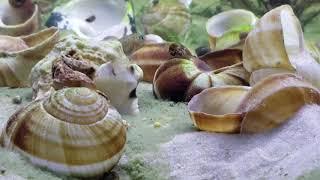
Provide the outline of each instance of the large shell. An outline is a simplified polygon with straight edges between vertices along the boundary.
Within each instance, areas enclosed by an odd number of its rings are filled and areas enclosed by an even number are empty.
[[[320,86],[320,64],[315,61],[306,49],[302,30],[299,21],[293,12],[292,7],[285,5],[272,10],[264,15],[259,21],[254,29],[249,34],[245,42],[243,50],[243,57],[244,67],[250,72],[264,68],[281,68],[296,72],[314,85],[319,88]]]
[[[0,7],[0,35],[18,36],[31,34],[39,30],[41,22],[40,21],[40,14],[38,5],[34,5],[31,0],[26,0],[22,1],[16,0],[8,0],[9,4],[3,5],[2,6],[4,7]]]
[[[246,34],[253,28],[257,20],[257,19],[253,13],[245,10],[235,9],[236,10],[231,10],[223,12],[212,17],[207,21],[206,27],[209,37],[210,46],[212,49],[219,50],[231,47],[237,47],[241,49],[243,44],[244,39],[246,38]]]
[[[58,173],[75,176],[86,177],[99,175],[112,169],[118,162],[124,149],[126,138],[126,128],[118,112],[110,105],[105,97],[92,90],[85,88],[67,88],[55,92],[48,98],[38,101],[34,101],[13,115],[6,124],[4,131],[4,143],[5,147],[15,150],[28,158],[34,164]]]
[[[153,6],[149,7],[145,11],[142,17],[142,22],[148,34],[149,33],[156,34],[160,36],[166,40],[172,40],[171,37],[183,36],[187,31],[191,25],[191,16],[184,4],[179,2],[171,1],[173,2],[165,1],[159,1],[159,3],[153,3]]]
[[[132,54],[130,58],[131,62],[136,64],[140,66],[144,73],[143,81],[152,82],[156,71],[161,64],[171,59],[176,58],[188,58],[192,55],[188,49],[181,45],[176,43],[160,43],[158,44],[152,44],[146,45],[136,51]]]
[[[233,66],[227,67],[222,71],[216,73],[209,68],[205,63],[199,60],[177,59],[173,59],[168,61],[163,64],[158,68],[154,77],[153,84],[153,89],[154,93],[158,98],[167,99],[175,101],[188,101],[195,95],[207,88],[228,85],[247,85],[249,80],[249,75],[242,66]]]
[[[0,86],[19,87],[23,87],[28,86],[28,77],[30,72],[34,65],[50,52],[53,47],[58,40],[59,33],[56,28],[49,28],[34,34],[29,35],[20,37],[0,36],[0,42],[6,43],[0,45]]]
[[[120,39],[125,33],[130,31],[130,27],[127,18],[126,14],[127,6],[125,0],[110,1],[94,0],[89,1],[85,0],[74,0],[69,2],[61,7],[56,8],[52,14],[49,18],[46,24],[48,26],[56,26],[62,29],[69,29],[75,32],[79,36],[83,38],[93,38],[99,40],[101,40],[108,36],[114,36]]]
[[[271,75],[257,83],[251,88],[237,86],[211,88],[204,91],[193,97],[189,103],[188,108],[192,119],[196,127],[202,130],[218,132],[222,132],[231,133],[229,132],[254,133],[264,132],[279,126],[290,119],[292,117],[304,106],[310,104],[320,104],[320,94],[319,90],[299,77],[294,74],[289,74],[284,73]]]

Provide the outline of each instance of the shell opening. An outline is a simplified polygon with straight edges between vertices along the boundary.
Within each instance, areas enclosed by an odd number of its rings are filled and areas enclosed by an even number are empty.
[[[1,20],[4,25],[12,26],[24,23],[26,23],[28,20],[33,18],[33,16],[37,15],[38,7],[39,6],[34,5],[31,0],[9,0],[10,6],[14,7],[12,8],[8,8],[2,15]]]

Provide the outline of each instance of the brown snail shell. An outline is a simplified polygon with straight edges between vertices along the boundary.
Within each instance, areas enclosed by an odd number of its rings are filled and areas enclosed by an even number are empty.
[[[188,49],[181,45],[176,43],[160,43],[156,44],[151,44],[145,45],[141,48],[134,52],[130,57],[131,62],[136,64],[141,67],[144,73],[143,81],[152,82],[156,71],[161,64],[171,59],[176,58],[187,58],[191,56],[191,52]]]
[[[4,8],[3,12],[0,12],[0,35],[18,36],[27,35],[34,33],[39,30],[41,22],[40,21],[40,11],[38,5],[34,4],[33,4],[31,0],[9,0],[9,4],[5,7]]]
[[[292,117],[304,106],[310,104],[320,104],[320,94],[319,90],[295,74],[282,73],[268,76],[260,81],[251,88],[239,86],[230,86],[211,88],[205,90],[192,98],[188,105],[188,109],[195,126],[201,130],[218,132],[233,133],[258,133],[267,131],[277,127],[289,120]]]
[[[4,142],[5,147],[15,150],[29,159],[31,163],[48,169],[54,172],[74,176],[87,177],[100,175],[107,172],[115,166],[119,160],[123,152],[126,140],[126,127],[122,121],[120,114],[111,106],[105,97],[92,90],[85,88],[66,88],[52,93],[50,97],[32,102],[24,108],[18,111],[10,118],[5,126],[3,134]]]
[[[179,59],[173,59],[162,64],[157,70],[154,77],[153,84],[153,90],[156,97],[163,99],[167,99],[175,101],[188,101],[195,95],[207,88],[228,85],[244,85],[248,84],[249,79],[249,75],[243,67],[238,65],[234,66],[225,67],[225,69],[220,72],[216,69],[217,73],[211,70],[204,62],[199,60]]]
[[[6,42],[6,44],[0,45],[0,86],[19,87],[24,87],[29,85],[28,77],[33,66],[45,56],[49,53],[55,44],[58,40],[59,32],[56,28],[50,28],[41,31],[37,33],[26,36],[18,37],[0,36],[0,42]]]

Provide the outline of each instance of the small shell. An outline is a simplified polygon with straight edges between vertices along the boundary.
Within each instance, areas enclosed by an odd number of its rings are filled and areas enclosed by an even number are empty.
[[[49,28],[51,29],[46,29],[37,33],[26,36],[20,37],[0,36],[0,42],[7,42],[9,45],[0,45],[0,63],[0,86],[19,87],[23,87],[28,86],[28,77],[30,72],[34,65],[44,57],[53,47],[57,41],[59,32],[54,28]]]
[[[17,1],[19,0],[9,0],[10,4],[9,4],[5,7],[4,8],[2,12],[0,10],[0,35],[16,36],[27,35],[34,33],[39,30],[41,22],[40,21],[40,14],[38,5],[34,5],[31,0]]]
[[[236,133],[240,132],[240,126],[242,119],[241,112],[238,112],[237,109],[239,105],[248,92],[251,87],[239,86],[225,86],[227,87],[211,88],[207,89],[198,94],[194,96],[188,104],[188,109],[192,120],[195,126],[199,129],[206,131],[220,132],[229,133]]]
[[[291,7],[287,5],[283,5],[266,13],[259,21],[254,29],[249,34],[245,42],[243,50],[243,63],[247,71],[251,72],[265,68],[279,68],[286,69],[290,71],[293,71],[303,77],[317,87],[320,88],[320,64],[315,61],[308,51],[305,45],[302,29],[298,19],[295,15]]]
[[[90,71],[88,70],[92,69],[92,72],[89,74],[93,74],[95,70],[94,69],[93,67],[89,68],[91,67],[81,69],[81,65],[85,66],[85,61],[77,60],[72,59],[67,57],[64,57],[60,60],[56,61],[53,65],[52,75],[53,81],[53,88],[57,90],[60,89],[67,87],[85,87],[93,89],[95,89],[95,86],[93,81],[90,77],[89,75],[84,72],[81,72],[81,70],[86,71]]]
[[[160,36],[152,34],[148,34],[144,36],[137,33],[135,33],[125,36],[118,40],[121,42],[124,53],[128,56],[129,56],[134,52],[141,48],[145,45],[150,44],[154,44],[165,43],[165,42]],[[106,40],[111,38],[115,38],[113,37],[108,37],[104,39]]]
[[[136,89],[139,83],[143,76],[143,72],[140,67],[134,64],[128,65],[122,65],[110,63],[107,63],[102,65],[98,68],[94,78],[94,82],[96,86],[96,88],[102,92],[107,95],[110,100],[111,104],[116,107],[118,111],[122,114],[135,114],[139,112],[138,103],[138,99],[136,93]]]
[[[143,81],[152,82],[156,71],[161,64],[171,59],[176,58],[189,58],[191,55],[190,51],[182,45],[174,43],[162,43],[158,44],[152,44],[146,45],[134,52],[130,57],[131,62],[136,64],[140,66],[144,73]]]
[[[243,40],[246,38],[246,34],[253,28],[257,20],[256,16],[252,12],[244,10],[236,9],[235,10],[231,10],[223,12],[212,17],[207,21],[206,28],[209,35],[209,40],[211,49],[218,50],[229,48],[235,46],[239,46],[240,49],[242,49]]]
[[[205,90],[192,98],[188,105],[188,109],[195,126],[201,130],[230,133],[230,132],[253,133],[258,133],[267,131],[277,127],[287,121],[292,117],[304,106],[310,104],[320,104],[320,91],[294,74],[287,74],[283,73],[271,75],[260,81],[251,88],[240,86],[230,86],[211,88]]]
[[[154,93],[158,98],[167,99],[175,101],[188,101],[195,95],[199,93],[203,90],[210,87],[214,87],[228,85],[248,85],[249,75],[243,67],[232,67],[234,66],[226,67],[222,72],[216,73],[209,68],[204,62],[199,60],[177,59],[173,59],[162,64],[157,70],[154,77],[153,84],[153,89]]]
[[[68,175],[83,177],[87,177],[100,175],[112,169],[118,162],[123,152],[126,140],[126,127],[123,123],[120,115],[108,102],[105,98],[94,91],[86,88],[67,88],[55,92],[48,98],[41,100],[35,101],[18,111],[10,118],[5,127],[3,134],[5,147],[15,150],[25,156],[34,164],[48,169],[55,172]]]
[[[182,3],[178,2],[172,2],[166,1],[164,2],[160,1],[160,2],[152,6],[145,10],[145,12],[142,17],[142,23],[146,29],[147,33],[156,34],[165,39],[166,40],[170,40],[170,37],[174,36],[175,37],[179,36],[183,36],[187,31],[191,25],[191,16],[186,7]]]

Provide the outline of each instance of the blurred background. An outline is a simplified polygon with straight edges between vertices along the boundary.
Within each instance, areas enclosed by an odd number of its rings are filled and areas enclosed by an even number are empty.
[[[128,20],[133,26],[133,30],[141,34],[147,33],[142,20],[151,11],[153,11],[151,6],[155,6],[159,4],[163,7],[163,9],[173,8],[178,5],[184,4],[187,12],[190,14],[191,24],[180,34],[168,32],[164,32],[163,28],[161,34],[165,40],[179,42],[192,49],[202,46],[208,46],[208,35],[206,29],[206,23],[209,18],[221,12],[232,9],[245,9],[254,13],[257,17],[261,17],[265,13],[274,8],[281,5],[288,4],[292,7],[296,15],[299,19],[303,28],[305,35],[305,39],[316,44],[320,42],[320,0],[119,0],[122,1],[126,1],[127,5],[127,12],[129,16]],[[52,11],[56,7],[62,6],[73,0],[33,0],[42,6],[42,18],[44,23],[46,22]],[[177,17],[181,11],[175,9]],[[120,1],[113,0],[108,0],[118,4]],[[154,11],[162,11],[161,8]],[[151,18],[156,19],[156,18],[151,16]],[[179,20],[175,19],[173,20],[177,21]]]

